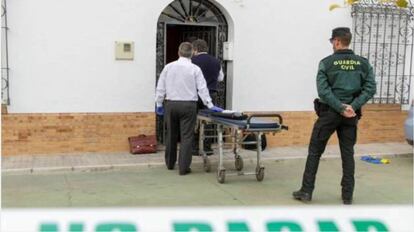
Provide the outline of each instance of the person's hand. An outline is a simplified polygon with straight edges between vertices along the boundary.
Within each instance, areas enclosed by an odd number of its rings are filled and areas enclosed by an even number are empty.
[[[215,112],[221,112],[224,110],[222,108],[215,106],[214,106],[209,109]]]
[[[346,104],[342,104],[345,106],[345,111],[341,113],[344,117],[349,118],[355,117],[356,115],[355,111],[354,110],[351,105]]]
[[[160,107],[156,107],[156,114],[160,116],[164,115],[164,107],[162,106],[158,106]]]

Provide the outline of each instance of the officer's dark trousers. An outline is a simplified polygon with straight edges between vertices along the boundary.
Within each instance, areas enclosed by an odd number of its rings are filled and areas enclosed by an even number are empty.
[[[346,118],[329,108],[321,111],[318,120],[315,122],[310,141],[305,169],[303,177],[302,188],[301,190],[310,193],[312,193],[314,189],[315,179],[321,155],[324,151],[327,143],[331,135],[336,131],[338,136],[342,162],[342,179],[341,183],[342,189],[342,199],[352,199],[354,187],[354,171],[355,167],[354,156],[354,146],[356,142],[357,127],[358,117]]]
[[[166,143],[165,160],[166,164],[169,169],[173,169],[177,159],[177,145],[179,136],[181,137],[180,150],[178,163],[179,167],[180,173],[186,172],[189,167],[190,167],[192,159],[192,147],[196,117],[197,103],[194,101],[167,101],[165,105],[165,117],[167,129]]]

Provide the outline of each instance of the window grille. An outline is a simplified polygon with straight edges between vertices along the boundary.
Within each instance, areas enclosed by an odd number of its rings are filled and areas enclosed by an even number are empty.
[[[353,42],[352,46],[355,53],[367,58],[373,67],[377,84],[377,92],[370,103],[385,104],[409,104],[411,78],[413,77],[413,44],[414,38],[413,5],[411,2],[408,8],[399,8],[392,4],[381,3],[380,1],[372,0],[362,0],[352,6],[353,30]]]

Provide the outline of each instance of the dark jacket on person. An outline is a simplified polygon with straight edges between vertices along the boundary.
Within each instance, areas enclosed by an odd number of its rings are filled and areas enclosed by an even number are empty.
[[[319,66],[317,77],[317,88],[319,97],[322,103],[328,104],[332,108],[339,113],[343,112],[345,108],[342,104],[350,104],[354,110],[359,110],[367,101],[373,97],[376,92],[376,85],[373,70],[367,59],[357,55],[350,49],[343,50],[338,50],[331,55],[321,60]]]
[[[201,70],[207,83],[207,88],[208,86],[209,91],[217,91],[217,86],[219,73],[221,69],[220,61],[213,56],[212,56],[206,53],[203,53],[192,57],[192,63],[195,64],[200,67]]]

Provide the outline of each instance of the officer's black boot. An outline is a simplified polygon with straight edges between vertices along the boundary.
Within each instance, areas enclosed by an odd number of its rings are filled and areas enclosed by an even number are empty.
[[[351,191],[343,188],[342,191],[342,200],[344,205],[351,205],[353,201],[352,190]]]
[[[343,169],[343,175],[341,183],[342,189],[342,196],[343,204],[348,205],[352,204],[354,188],[355,183],[354,176],[354,162],[353,155],[343,155],[342,163]]]
[[[300,190],[293,192],[293,197],[297,200],[304,201],[302,202],[307,202],[311,201],[312,197],[312,192],[313,192],[316,175],[317,170],[318,168],[320,156],[316,155],[308,155],[306,163],[305,170],[303,175],[302,186]]]
[[[294,198],[294,199],[299,200],[303,202],[310,202],[312,199],[312,194],[304,191],[303,190],[299,190],[292,193],[292,194]]]

